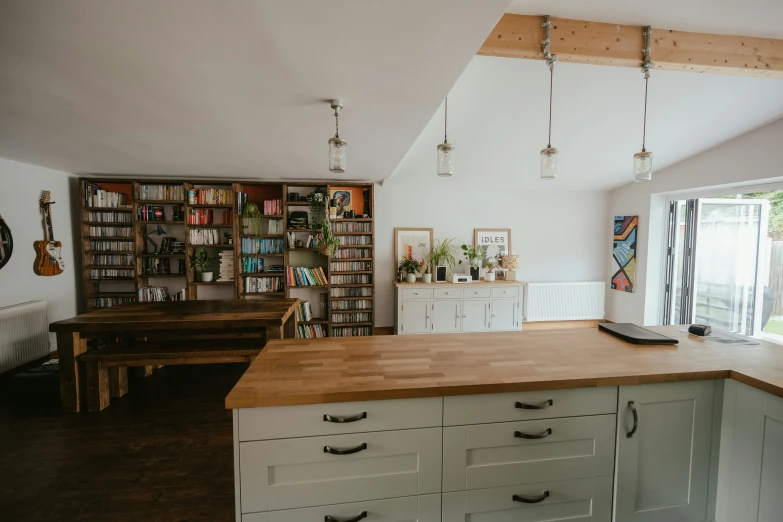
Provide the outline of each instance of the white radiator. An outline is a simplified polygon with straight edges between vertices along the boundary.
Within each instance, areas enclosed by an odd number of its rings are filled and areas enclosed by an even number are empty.
[[[15,305],[0,308],[0,373],[7,371],[48,354],[50,349],[47,314],[47,303],[43,301],[32,301]]]
[[[578,282],[574,283],[530,283],[526,286],[525,297],[525,320],[530,322],[537,321],[597,320],[604,319],[604,301],[606,284],[602,282]]]

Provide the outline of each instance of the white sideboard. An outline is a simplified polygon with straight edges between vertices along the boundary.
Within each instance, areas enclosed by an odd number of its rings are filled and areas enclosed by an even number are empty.
[[[522,329],[523,315],[522,307],[525,283],[521,282],[503,281],[487,282],[483,281],[463,284],[445,283],[426,284],[422,283],[396,283],[395,300],[395,330],[398,335],[444,333],[506,331],[517,331]]]
[[[412,399],[234,409],[236,504],[237,522],[448,522],[529,520],[611,522],[614,510],[617,522],[703,522],[707,519],[714,427],[713,396],[723,388],[722,380]],[[779,470],[766,471],[770,486]],[[776,431],[768,437],[775,443]]]

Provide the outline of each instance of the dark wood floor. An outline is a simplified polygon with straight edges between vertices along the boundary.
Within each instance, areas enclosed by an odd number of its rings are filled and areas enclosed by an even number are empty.
[[[168,366],[145,379],[131,378],[129,395],[122,399],[113,399],[110,407],[101,413],[59,414],[57,377],[29,379],[16,378],[0,382],[0,520],[11,522],[42,521],[204,521],[217,522],[234,520],[234,505],[231,413],[223,408],[223,399],[245,370],[245,365]]]

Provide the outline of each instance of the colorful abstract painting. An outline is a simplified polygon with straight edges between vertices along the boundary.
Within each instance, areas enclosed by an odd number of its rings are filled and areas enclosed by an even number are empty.
[[[638,222],[638,216],[614,216],[614,225],[612,268],[611,288],[630,293],[635,292],[636,249]]]

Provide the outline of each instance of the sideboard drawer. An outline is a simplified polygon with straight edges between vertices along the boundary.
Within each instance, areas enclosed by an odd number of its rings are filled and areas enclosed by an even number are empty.
[[[459,287],[457,288],[453,288],[454,285],[446,288],[434,288],[433,293],[434,299],[462,299],[463,295],[463,288]]]
[[[463,299],[474,299],[489,298],[491,295],[491,288],[483,286],[481,287],[472,287],[468,283],[463,290]]]
[[[402,296],[404,300],[413,299],[431,299],[433,294],[433,288],[404,288],[402,292]]]
[[[421,429],[239,443],[239,462],[241,510],[245,513],[327,505],[438,493],[441,487],[442,445],[442,428]]]
[[[528,420],[617,413],[617,387],[602,387],[565,390],[557,390],[511,393],[445,397],[444,402],[444,426],[477,424],[523,420]]]
[[[441,522],[441,499],[439,494],[416,496],[316,507],[312,508],[303,508],[246,515],[242,516],[242,522],[322,522],[331,518],[339,521],[355,519],[365,513],[364,522]]]
[[[611,522],[612,476],[599,478],[545,483],[461,492],[444,493],[442,497],[443,522],[456,522],[479,521],[484,522],[543,521],[552,522],[577,520],[581,522]],[[523,498],[533,503],[520,502]]]
[[[443,435],[443,491],[456,491],[604,476],[612,476],[614,468],[616,414],[463,426],[445,428]]]
[[[492,287],[491,297],[496,298],[519,298],[519,286],[507,285],[503,286]]]
[[[240,441],[247,441],[325,435],[393,430],[441,426],[443,398],[430,398],[358,402],[301,405],[295,406],[242,409],[238,410],[238,433]]]

